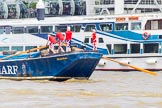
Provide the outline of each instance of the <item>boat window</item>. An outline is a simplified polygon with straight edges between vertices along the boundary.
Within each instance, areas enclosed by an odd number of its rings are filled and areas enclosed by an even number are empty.
[[[85,1],[81,0],[74,0],[75,6],[75,13],[73,14],[78,15],[83,15],[83,2]]]
[[[127,52],[127,44],[114,44],[114,54],[126,54]]]
[[[37,46],[25,46],[25,50],[31,50],[29,49],[37,48]]]
[[[104,43],[103,38],[99,38],[99,43]]]
[[[109,54],[111,54],[111,44],[108,44],[106,45],[108,50]]]
[[[116,23],[115,26],[115,30],[128,30],[128,23]]]
[[[81,26],[82,25],[77,25],[79,24],[75,25],[70,25],[71,29],[71,31],[76,32],[80,32]]]
[[[162,29],[162,20],[159,20],[158,23],[158,29]]]
[[[131,30],[141,30],[141,23],[139,22],[135,22],[131,23]]]
[[[8,51],[9,49],[9,47],[7,46],[1,46],[0,49],[0,51]]]
[[[49,33],[53,31],[53,26],[43,26],[39,27],[41,28],[41,33]]]
[[[162,39],[162,35],[159,35],[159,39]]]
[[[2,27],[0,27],[0,34],[3,34],[4,32],[4,28]]]
[[[158,21],[156,19],[155,21],[151,21],[151,30],[158,30]]]
[[[148,20],[145,26],[145,30],[150,30],[151,28],[151,22],[152,21]]]
[[[56,26],[55,27],[55,32],[61,31],[59,32],[65,32],[67,29],[67,25],[58,25]]]
[[[111,31],[112,29],[112,24],[100,24],[101,30],[104,31]]]
[[[71,15],[72,10],[71,9],[71,8],[73,4],[71,4],[71,0],[62,0],[63,9],[63,13],[61,14],[66,15]]]
[[[24,27],[13,27],[12,29],[12,33],[15,34],[20,34],[24,33],[25,30]]]
[[[89,38],[85,38],[84,43],[89,43]]]
[[[25,4],[25,2],[22,2],[22,1],[18,0],[18,3],[19,3],[19,8],[20,8],[20,18],[27,18],[27,17],[31,17],[33,13],[32,12],[33,10],[31,10],[32,8],[27,7],[27,5]],[[29,6],[29,5],[28,6]]]
[[[14,19],[15,17],[16,19],[16,4],[9,4],[7,5],[8,7],[8,18]]]
[[[11,32],[11,27],[5,27],[5,34],[10,34]]]
[[[23,46],[13,46],[12,45],[11,50],[22,51],[23,51]]]
[[[50,9],[46,10],[50,12],[47,12],[51,15],[59,15],[59,4],[58,0],[54,0],[50,1],[49,6],[48,8]]]
[[[2,13],[3,9],[3,5],[1,1],[0,3],[0,19],[4,18],[3,17]]]
[[[158,53],[158,43],[145,43],[147,44],[143,44],[143,52],[146,53]]]
[[[145,29],[148,30],[155,30],[162,29],[162,25],[160,24],[162,24],[162,20],[148,20],[145,26]]]
[[[28,26],[26,27],[27,33],[38,33],[38,26]]]
[[[97,27],[94,26],[96,25],[91,25],[93,24],[89,25],[86,25],[85,30],[85,32],[90,32]]]
[[[130,44],[130,52],[131,54],[140,53],[140,44]]]

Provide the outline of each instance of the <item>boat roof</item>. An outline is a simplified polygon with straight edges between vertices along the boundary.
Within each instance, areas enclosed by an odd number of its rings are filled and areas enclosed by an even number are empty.
[[[67,16],[61,17],[63,16],[59,17],[46,17],[45,20],[37,20],[36,18],[32,18],[16,19],[4,19],[0,20],[0,26],[5,26],[3,25],[7,26],[5,25],[11,26],[15,25],[17,26],[22,25],[20,26],[25,25],[37,25],[35,24],[41,25],[41,24],[43,25],[48,24],[46,25],[53,24],[62,24],[60,23],[64,24],[77,23],[82,23],[87,22],[85,23],[89,22],[88,23],[94,22],[98,21],[96,22],[100,22],[109,21],[107,20],[114,22],[116,18],[125,17],[125,18],[132,17],[139,17],[139,21],[140,20],[143,18],[153,19],[157,19],[162,18],[162,14],[158,13],[153,14],[151,13],[149,14],[135,14],[129,15],[131,14],[122,15],[124,14],[120,15],[104,15],[88,16]]]

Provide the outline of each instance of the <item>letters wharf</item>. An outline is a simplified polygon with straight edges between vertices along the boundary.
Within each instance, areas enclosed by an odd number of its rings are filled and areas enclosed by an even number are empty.
[[[6,66],[0,66],[0,74],[16,74],[18,70],[18,66],[16,65],[8,65]]]

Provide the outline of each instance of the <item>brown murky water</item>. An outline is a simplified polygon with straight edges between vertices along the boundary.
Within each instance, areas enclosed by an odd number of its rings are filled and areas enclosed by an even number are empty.
[[[0,80],[0,108],[77,108],[105,108],[162,108],[162,72],[158,72],[158,76],[152,76],[148,74],[141,72],[113,72],[99,71],[95,71],[89,80],[76,80],[72,79],[65,82],[41,81],[18,81],[4,80]]]

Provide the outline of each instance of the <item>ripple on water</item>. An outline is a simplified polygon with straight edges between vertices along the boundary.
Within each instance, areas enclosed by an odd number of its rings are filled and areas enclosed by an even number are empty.
[[[59,107],[64,108],[80,107],[80,108],[84,107],[101,108],[130,108],[128,107],[135,108],[162,108],[162,73],[159,71],[157,76],[152,76],[148,74],[140,72],[115,72],[97,71],[93,73],[89,80],[83,80],[71,79],[64,82],[58,82],[45,80],[27,81],[22,81],[0,80],[0,84],[1,86],[0,91],[2,99],[0,98],[1,103],[0,107],[13,108],[25,108],[29,107],[40,108],[57,108]]]

